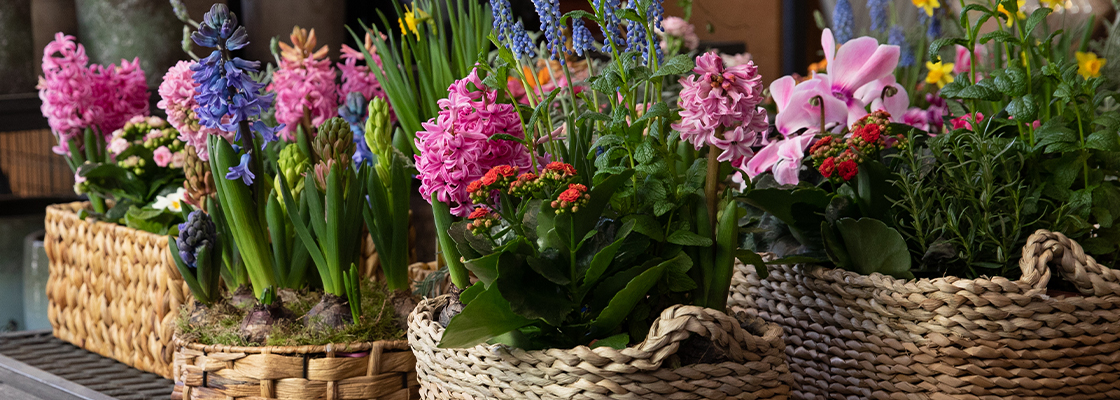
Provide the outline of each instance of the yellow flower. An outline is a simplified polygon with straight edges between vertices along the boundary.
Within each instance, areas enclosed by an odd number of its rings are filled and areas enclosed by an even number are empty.
[[[935,8],[936,9],[941,7],[939,0],[911,0],[913,4],[917,7],[922,9],[926,12],[927,16],[932,16]]]
[[[1078,64],[1078,73],[1086,79],[1100,76],[1100,70],[1106,64],[1106,59],[1098,57],[1095,53],[1089,52],[1077,52],[1075,54]]]
[[[1015,18],[1012,18],[1009,11],[1001,4],[998,5],[998,12],[1002,13],[1007,17],[1006,26],[1011,27],[1016,19],[1021,20],[1026,18],[1025,14],[1022,10],[1025,5],[1025,0],[1017,0],[1017,7],[1019,11],[1017,11]]]
[[[939,89],[944,87],[945,85],[954,81],[952,74],[954,63],[945,63],[939,62],[935,63],[926,61],[926,66],[929,71],[925,80],[926,83],[931,84],[936,84]]]
[[[1057,10],[1064,7],[1066,0],[1040,0],[1040,4],[1045,7],[1053,10]]]
[[[418,28],[419,23],[424,22],[430,19],[430,15],[421,9],[413,7],[405,6],[405,12],[403,18],[398,18],[398,22],[404,34],[412,33],[417,37],[417,41],[420,38]]]

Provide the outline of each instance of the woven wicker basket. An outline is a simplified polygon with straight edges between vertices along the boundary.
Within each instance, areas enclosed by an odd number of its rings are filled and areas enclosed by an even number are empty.
[[[416,356],[421,399],[682,399],[786,399],[790,392],[790,376],[782,354],[784,346],[780,328],[773,324],[763,324],[765,332],[750,332],[740,327],[740,321],[721,312],[692,306],[674,306],[664,311],[652,327],[646,340],[638,345],[621,350],[605,347],[528,351],[481,345],[467,349],[440,349],[436,347],[444,328],[432,318],[447,304],[449,296],[422,301],[409,317],[409,342]],[[693,364],[674,368],[667,365],[681,343],[692,335],[706,337],[726,351],[729,361],[712,364]]]
[[[50,263],[50,276],[46,288],[49,304],[49,318],[56,336],[79,347],[122,362],[135,368],[171,378],[172,343],[178,309],[193,298],[170,256],[166,237],[110,223],[86,221],[78,217],[78,212],[87,207],[89,203],[76,202],[47,206],[44,244]],[[362,246],[363,276],[376,276],[380,273],[378,256],[371,240],[367,234]],[[423,276],[429,266],[415,263],[410,269],[410,276]],[[410,242],[415,233],[410,228]],[[416,258],[413,250],[410,259]]]
[[[86,221],[78,217],[78,212],[89,204],[76,202],[47,206],[44,244],[50,263],[46,292],[49,304],[48,316],[55,336],[82,348],[119,361],[138,369],[169,377],[172,352],[170,345],[174,331],[174,321],[180,306],[190,298],[189,290],[171,260],[166,237],[110,223]]]
[[[867,276],[843,270],[795,266],[771,266],[769,277],[760,281],[751,266],[737,268],[730,302],[785,328],[786,352],[794,378],[794,398],[873,399],[1120,399],[1120,292],[1120,272],[1097,264],[1078,244],[1059,233],[1040,230],[1029,237],[1021,258],[1022,278],[1016,282],[1000,277],[969,280],[951,277],[905,281],[878,274]],[[1046,287],[1051,278],[1051,267],[1080,290],[1082,295],[1048,295]]]
[[[407,341],[400,340],[318,346],[270,347],[241,347],[177,342],[173,368],[176,383],[171,399],[213,399],[217,400],[250,399],[340,399],[400,400],[415,399],[419,388],[414,370],[415,358],[408,348]]]

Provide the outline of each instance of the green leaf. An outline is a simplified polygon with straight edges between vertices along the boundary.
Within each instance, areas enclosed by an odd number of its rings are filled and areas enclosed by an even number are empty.
[[[740,249],[736,251],[735,256],[742,263],[754,266],[760,279],[764,279],[768,277],[768,270],[762,257],[753,251]]]
[[[671,75],[680,75],[685,74],[692,70],[695,66],[693,59],[687,55],[683,54],[678,54],[665,62],[652,76],[653,78]]]
[[[613,296],[608,305],[591,323],[593,330],[599,334],[613,332],[631,312],[637,303],[646,297],[648,292],[661,278],[666,269],[677,264],[682,264],[691,267],[693,261],[682,252],[673,257],[642,273],[633,279],[620,291]]]
[[[653,118],[659,117],[663,118],[669,116],[669,110],[665,103],[658,102],[648,108],[633,124],[638,124]]]
[[[585,274],[584,285],[592,284],[598,281],[614,259],[619,250],[622,246],[626,238],[635,227],[637,223],[635,219],[626,220],[616,234],[615,241],[598,252],[593,257]]]
[[[559,285],[538,273],[531,268],[527,268],[520,256],[509,251],[501,252],[501,258],[497,264],[498,272],[498,278],[492,286],[496,286],[500,291],[502,297],[510,303],[511,310],[518,315],[530,319],[541,319],[552,325],[561,325],[569,313],[574,310],[576,305],[571,299],[565,286]],[[556,261],[562,260],[558,257],[551,263],[563,265]]]
[[[699,246],[703,247],[712,246],[712,239],[704,237],[690,231],[681,229],[683,230],[678,230],[670,234],[667,239],[667,242],[684,246]]]
[[[461,292],[459,300],[464,305],[468,304],[474,300],[479,294],[483,293],[486,289],[486,285],[481,282],[477,282]]]
[[[508,134],[498,133],[491,136],[488,140],[505,140],[512,141],[523,144],[527,144],[527,140],[523,138],[518,137]]]
[[[1120,142],[1117,133],[1112,131],[1098,131],[1091,134],[1086,138],[1085,147],[1087,148],[1105,151],[1120,151]]]
[[[445,330],[438,346],[440,348],[466,348],[480,344],[493,337],[532,324],[533,320],[522,317],[513,312],[508,301],[503,298],[497,287],[491,286],[474,298],[470,303],[466,305],[461,313],[453,317]]]
[[[844,243],[845,248],[851,258],[852,266],[856,272],[868,275],[876,272],[902,279],[912,279],[914,275],[910,272],[911,262],[910,255],[904,239],[897,231],[876,219],[864,218],[857,220],[849,218],[837,220],[836,227]]]
[[[604,347],[609,347],[620,350],[626,348],[630,340],[629,334],[625,333],[614,335],[607,338],[594,341],[590,346],[590,348]]]
[[[592,80],[590,85],[593,90],[610,95],[617,94],[622,84],[621,77],[614,71],[606,70],[599,77]]]
[[[956,97],[963,99],[970,99],[992,101],[999,101],[1002,97],[1002,93],[990,86],[990,84],[985,81],[980,81],[980,83],[975,84],[965,87],[958,92]]]
[[[982,45],[986,44],[990,41],[994,40],[998,42],[1019,45],[1019,40],[1014,36],[1006,31],[1002,30],[996,30],[982,35],[977,42]]]
[[[1023,24],[1024,28],[1026,32],[1025,35],[1030,36],[1033,32],[1033,31],[1053,10],[1044,7],[1040,7],[1033,12],[1032,13]]]
[[[633,230],[649,237],[652,239],[660,242],[665,240],[664,232],[660,223],[652,216],[645,214],[636,214],[626,216],[621,220],[625,223],[632,221],[634,222]]]
[[[576,120],[581,122],[586,120],[599,121],[611,121],[610,116],[600,112],[588,111],[584,111]]]
[[[941,38],[932,42],[929,46],[928,53],[931,57],[931,61],[936,63],[940,61],[939,53],[942,48],[946,46],[959,45],[967,46],[968,42],[964,39],[958,38]]]
[[[942,87],[939,93],[943,97],[949,99],[960,99],[959,95],[961,91],[970,85],[966,79],[962,79],[962,77],[958,77],[958,78]]]
[[[1016,120],[1028,124],[1035,120],[1039,109],[1039,104],[1033,95],[1023,95],[1012,95],[1019,97],[1014,97],[1008,104],[1006,108],[1007,112]]]
[[[996,73],[993,78],[993,83],[996,89],[1004,94],[1012,97],[1021,96],[1027,93],[1029,84],[1026,72],[1022,68],[1015,66],[1011,66],[1006,69]]]

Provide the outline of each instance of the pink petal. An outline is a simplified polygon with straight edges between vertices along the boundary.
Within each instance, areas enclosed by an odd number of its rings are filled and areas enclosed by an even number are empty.
[[[822,31],[821,42],[822,47],[827,63],[827,72],[831,74],[831,68],[836,51],[836,46],[834,36],[829,28],[825,28],[823,32]]]
[[[779,161],[778,149],[783,141],[774,141],[759,151],[751,160],[747,162],[745,169],[749,177],[753,178],[771,169],[775,163]]]
[[[788,106],[790,97],[797,83],[792,76],[784,76],[771,83],[770,88],[770,93],[774,100],[779,113],[783,111]]]
[[[785,185],[796,185],[799,181],[798,174],[801,166],[800,161],[796,163],[784,160],[773,167],[773,174],[778,184]]]
[[[886,45],[879,45],[875,38],[868,37],[861,37],[847,42],[838,50],[834,61],[829,62],[827,69],[832,79],[832,91],[849,95],[853,94],[855,90],[868,83],[884,77],[892,73],[897,65],[899,58],[900,51],[898,46]]]

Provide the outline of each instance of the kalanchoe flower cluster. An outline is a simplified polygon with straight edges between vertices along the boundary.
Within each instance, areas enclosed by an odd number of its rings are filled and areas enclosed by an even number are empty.
[[[521,21],[515,21],[510,5],[509,0],[491,0],[490,2],[493,15],[493,28],[499,41],[508,44],[515,57],[534,57],[536,53],[534,44],[524,29]]]
[[[281,134],[284,139],[290,141],[294,140],[296,129],[307,111],[312,125],[318,125],[327,119],[336,116],[339,100],[335,83],[335,72],[327,55],[329,49],[326,45],[314,51],[317,41],[314,29],[308,30],[295,27],[290,35],[291,45],[280,41],[281,57],[279,69],[275,71],[268,89],[276,94],[276,121],[286,125]]]
[[[198,103],[195,99],[197,86],[192,77],[193,73],[190,68],[196,62],[190,61],[180,61],[169,69],[159,87],[158,92],[161,99],[156,105],[167,113],[169,123],[179,131],[181,139],[194,149],[198,157],[203,161],[208,161],[209,157],[206,140],[209,135],[218,135],[228,140],[233,140],[233,133],[200,125],[197,112]]]
[[[208,215],[199,210],[190,212],[187,221],[178,225],[179,231],[179,236],[175,239],[179,250],[179,256],[188,267],[196,268],[197,253],[204,248],[215,246],[217,243],[217,232],[214,224]]]
[[[810,154],[819,172],[826,178],[847,182],[856,176],[859,170],[858,166],[869,156],[874,157],[887,146],[887,129],[890,119],[890,115],[882,111],[877,111],[864,117],[851,127],[851,134],[845,139],[840,136],[828,135],[816,141],[810,148]]]
[[[475,235],[482,235],[488,233],[492,227],[499,223],[500,215],[489,210],[488,208],[479,206],[468,216],[469,221],[465,228]]]
[[[472,201],[476,204],[487,204],[495,192],[510,188],[512,183],[516,181],[519,168],[508,165],[500,165],[492,168],[483,175],[481,179],[471,182],[467,187],[467,191]]]
[[[589,201],[590,196],[587,192],[587,187],[581,184],[571,183],[566,190],[560,193],[555,200],[550,203],[551,207],[555,209],[557,214],[568,212],[574,213],[579,211],[579,207],[584,205]]]
[[[519,197],[524,197],[529,196],[533,193],[542,189],[544,185],[539,179],[537,174],[531,172],[527,172],[518,176],[514,181],[510,183],[508,191],[509,195]]]
[[[198,46],[216,48],[211,54],[190,67],[194,81],[199,84],[195,98],[199,105],[198,112],[200,125],[224,131],[241,133],[237,126],[243,121],[250,122],[250,129],[267,141],[276,140],[275,131],[282,127],[270,128],[259,120],[261,114],[272,105],[273,94],[262,94],[263,85],[250,76],[259,72],[260,63],[247,61],[240,58],[226,59],[222,53],[243,48],[248,42],[244,27],[238,27],[236,16],[223,4],[215,4],[205,16],[198,30],[191,35],[192,39]]]
[[[555,0],[532,0],[537,13],[540,19],[541,26],[541,30],[544,34],[546,39],[546,45],[550,53],[551,58],[557,60],[562,64],[566,62],[563,55],[566,40],[563,33],[566,27],[561,22],[561,14],[559,10],[559,3]]]
[[[510,165],[526,171],[532,167],[530,155],[525,147],[519,143],[507,140],[489,140],[493,135],[501,133],[520,138],[524,137],[517,112],[511,104],[497,104],[497,91],[483,85],[475,70],[466,77],[450,85],[448,97],[437,102],[440,109],[438,116],[423,124],[424,130],[417,132],[416,146],[420,151],[415,160],[421,183],[420,193],[428,200],[435,194],[436,199],[449,204],[454,215],[465,216],[471,211],[471,200],[466,190],[468,183],[480,179],[485,171],[499,165]]]
[[[124,127],[113,132],[108,147],[109,152],[116,160],[117,165],[130,170],[139,177],[150,179],[161,168],[182,168],[187,156],[184,143],[176,138],[180,135],[163,120],[157,117],[136,116],[127,122]],[[121,155],[127,152],[126,157]]]
[[[752,147],[767,129],[766,111],[759,106],[763,98],[761,78],[753,62],[729,68],[724,67],[722,59],[716,53],[710,52],[697,56],[694,74],[680,79],[683,86],[678,102],[681,107],[681,121],[671,126],[680,133],[681,139],[689,142],[698,150],[708,145],[714,145],[722,151],[720,159],[732,162],[738,168],[753,155]]]
[[[38,82],[39,96],[42,102],[41,109],[52,130],[59,137],[59,145],[53,149],[57,154],[69,153],[68,140],[80,138],[85,128],[96,128],[105,136],[123,126],[127,120],[136,115],[148,116],[148,96],[144,73],[139,67],[139,59],[121,61],[121,66],[88,65],[88,59],[83,46],[74,42],[74,37],[57,33],[54,40],[45,47],[42,63],[43,75]]]

